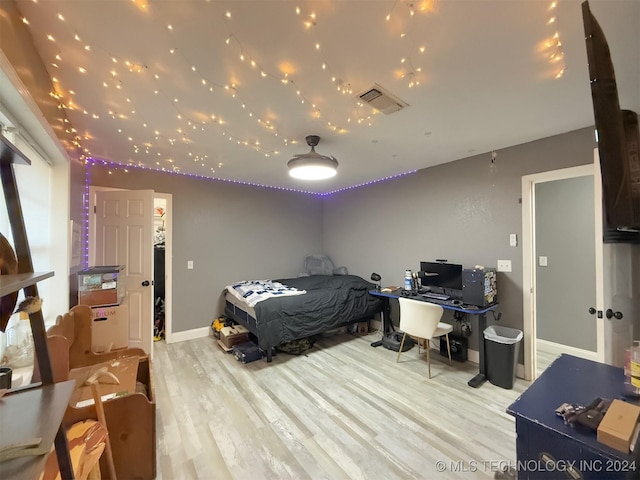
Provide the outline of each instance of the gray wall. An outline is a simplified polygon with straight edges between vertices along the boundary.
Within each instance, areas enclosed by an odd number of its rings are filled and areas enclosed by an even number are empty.
[[[382,285],[401,285],[405,268],[418,269],[420,261],[441,258],[468,266],[479,264],[495,267],[497,259],[511,259],[512,273],[498,273],[498,293],[502,314],[501,325],[523,329],[522,294],[522,251],[520,245],[522,226],[521,202],[521,176],[593,162],[593,128],[579,130],[498,151],[495,169],[490,168],[490,154],[480,155],[419,171],[415,174],[363,188],[337,193],[325,200],[324,219],[324,247],[335,263],[347,265],[351,272],[367,278],[374,271],[382,275]],[[519,244],[515,248],[509,246],[509,233],[518,233]],[[477,349],[477,331],[470,338],[470,347]],[[489,324],[493,323],[489,314]]]
[[[94,166],[91,170],[91,185],[135,189],[152,189],[160,193],[172,193],[173,251],[172,267],[173,299],[172,321],[174,333],[207,326],[223,311],[222,290],[228,284],[238,280],[276,278],[296,276],[302,271],[305,255],[322,252],[322,200],[318,197],[272,189],[258,188],[134,169],[127,172],[114,168],[110,176],[104,167]],[[194,270],[187,270],[187,260],[194,260]]]
[[[597,347],[596,340],[596,318],[587,312],[588,306],[594,306],[595,294],[595,255],[594,196],[593,175],[536,184],[535,191],[536,217],[535,222],[535,242],[536,260],[541,256],[547,256],[547,266],[540,266],[540,262],[536,261],[536,318],[537,338],[595,352]]]

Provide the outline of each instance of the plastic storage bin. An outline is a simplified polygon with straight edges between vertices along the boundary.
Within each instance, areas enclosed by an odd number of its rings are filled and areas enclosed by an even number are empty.
[[[78,303],[94,307],[98,307],[118,305],[122,302],[125,294],[125,289],[123,283],[120,278],[120,272],[124,270],[124,266],[95,266],[78,272]]]
[[[520,342],[523,337],[523,332],[517,329],[499,326],[489,326],[484,330],[485,354],[485,363],[487,379],[494,385],[507,389],[513,388],[516,374],[516,364]]]

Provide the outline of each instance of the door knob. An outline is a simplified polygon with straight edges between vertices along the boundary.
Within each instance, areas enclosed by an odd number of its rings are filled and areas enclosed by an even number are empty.
[[[147,280],[144,281],[140,284],[145,287],[149,286],[150,284],[151,283]]]
[[[619,320],[623,318],[623,314],[621,312],[617,311],[615,312],[611,309],[607,309],[605,314],[607,318],[608,319],[612,319],[610,318],[614,317]]]

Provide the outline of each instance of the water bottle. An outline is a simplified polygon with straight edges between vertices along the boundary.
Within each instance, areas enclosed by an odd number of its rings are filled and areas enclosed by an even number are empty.
[[[408,291],[412,291],[412,272],[410,269],[406,269],[408,270],[405,270],[404,284],[404,289]]]

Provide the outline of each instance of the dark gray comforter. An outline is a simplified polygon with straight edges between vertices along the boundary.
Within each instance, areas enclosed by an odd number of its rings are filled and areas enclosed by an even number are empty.
[[[370,317],[382,309],[382,300],[369,294],[368,291],[374,288],[373,284],[355,275],[315,275],[311,276],[276,280],[286,285],[308,291],[302,295],[273,298],[259,302],[253,307],[256,313],[257,333],[260,348],[266,349],[290,341],[311,336],[331,329],[355,320]]]

